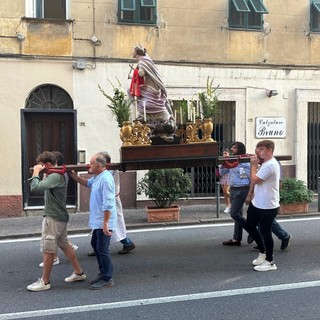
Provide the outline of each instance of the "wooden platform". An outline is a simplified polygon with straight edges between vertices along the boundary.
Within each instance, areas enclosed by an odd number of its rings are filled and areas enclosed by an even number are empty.
[[[172,145],[160,145],[138,146],[131,146],[121,147],[121,158],[120,169],[121,171],[142,170],[164,168],[180,168],[191,167],[212,166],[216,166],[218,155],[218,142],[208,142],[206,143],[176,144]]]

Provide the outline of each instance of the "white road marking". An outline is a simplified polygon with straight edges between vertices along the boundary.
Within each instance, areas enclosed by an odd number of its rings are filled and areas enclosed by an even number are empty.
[[[269,286],[235,289],[229,290],[208,292],[164,297],[124,301],[108,303],[69,307],[40,310],[12,313],[0,314],[0,320],[18,319],[22,319],[54,315],[98,311],[110,309],[115,309],[142,306],[178,302],[191,301],[207,299],[211,299],[232,296],[263,293],[287,290],[292,290],[316,287],[320,287],[320,281],[312,281],[308,282],[292,283]]]

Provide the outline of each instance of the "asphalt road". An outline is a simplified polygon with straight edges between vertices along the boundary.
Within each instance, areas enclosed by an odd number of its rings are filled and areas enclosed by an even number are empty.
[[[0,241],[1,258],[0,289],[0,319],[107,319],[218,319],[320,319],[320,266],[319,262],[320,218],[284,220],[281,225],[294,237],[289,249],[283,252],[279,251],[280,241],[275,238],[275,260],[279,270],[271,272],[257,272],[253,270],[252,261],[258,254],[244,241],[242,247],[227,247],[220,245],[222,241],[230,238],[232,233],[232,223],[135,230],[130,231],[129,235],[137,245],[136,250],[128,255],[117,255],[121,245],[112,245],[115,284],[113,288],[95,291],[89,290],[88,282],[74,283],[65,283],[63,279],[73,271],[60,251],[61,264],[53,268],[50,290],[42,292],[28,292],[26,286],[36,280],[42,274],[38,264],[41,260],[38,239],[21,239]],[[78,257],[88,278],[94,278],[98,272],[95,257],[88,257],[90,237],[84,235],[74,235],[71,240],[79,246]]]

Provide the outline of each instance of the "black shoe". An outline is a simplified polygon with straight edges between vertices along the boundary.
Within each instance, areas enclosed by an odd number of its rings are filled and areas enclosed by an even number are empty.
[[[99,273],[97,277],[97,278],[94,279],[89,281],[89,284],[94,284],[98,282],[103,279],[103,274],[101,273]]]
[[[131,245],[126,246],[124,245],[122,250],[117,253],[121,254],[126,254],[133,250],[134,248],[135,250],[135,244],[133,243],[129,244]]]
[[[241,241],[235,241],[232,239],[226,241],[225,242],[224,240],[223,245],[230,246],[241,246]]]
[[[283,239],[281,243],[280,250],[284,250],[290,246],[290,244],[292,237],[290,234],[289,237],[285,239]]]
[[[95,283],[90,286],[90,289],[93,290],[98,290],[104,288],[110,287],[114,285],[114,282],[112,278],[108,280],[106,280],[102,279]]]
[[[248,233],[247,242],[249,244],[250,244],[254,241],[253,237],[249,234]]]

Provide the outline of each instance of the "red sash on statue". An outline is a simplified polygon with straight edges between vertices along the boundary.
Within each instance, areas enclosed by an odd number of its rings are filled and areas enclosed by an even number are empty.
[[[133,72],[133,76],[131,82],[130,89],[130,93],[132,96],[136,96],[139,97],[140,95],[140,85],[144,84],[144,78],[139,76],[138,71],[138,69],[135,69]]]

